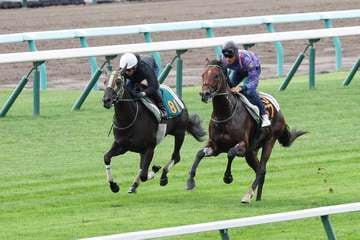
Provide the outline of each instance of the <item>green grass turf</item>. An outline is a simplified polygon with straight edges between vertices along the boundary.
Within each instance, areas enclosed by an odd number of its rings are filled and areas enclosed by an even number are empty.
[[[317,75],[316,90],[308,90],[307,76],[294,78],[285,92],[277,91],[282,79],[272,79],[261,82],[259,89],[273,95],[279,102],[290,127],[311,132],[296,141],[290,148],[283,148],[277,143],[269,160],[262,201],[244,205],[239,201],[254,179],[254,174],[242,158],[235,159],[233,166],[234,183],[227,185],[222,182],[226,161],[226,155],[204,159],[199,166],[196,179],[198,188],[190,192],[185,190],[187,175],[196,153],[205,144],[197,142],[188,134],[182,149],[182,161],[172,169],[169,175],[169,184],[165,187],[159,187],[159,178],[141,184],[136,195],[127,194],[127,190],[138,170],[138,155],[130,153],[114,158],[112,162],[114,177],[121,186],[120,193],[114,194],[108,189],[102,155],[109,149],[113,136],[107,137],[112,118],[112,110],[105,110],[101,104],[102,91],[92,92],[79,112],[70,112],[70,108],[79,95],[80,91],[47,90],[41,93],[41,116],[32,118],[32,91],[24,90],[6,117],[0,120],[0,239],[71,239],[190,224],[303,209],[336,204],[360,201],[360,123],[360,78],[358,73],[350,85],[344,88],[341,84],[347,73]],[[319,218],[309,219],[235,229],[230,229],[230,236],[234,239],[327,239]],[[331,215],[331,220],[338,239],[360,239],[360,213]],[[207,129],[212,105],[200,102],[198,94],[200,86],[183,88],[184,101],[191,112],[198,112],[204,121],[203,126]],[[170,136],[157,147],[153,163],[164,165],[170,157],[174,139]],[[219,232],[210,232],[180,236],[166,239],[220,239]],[[4,103],[12,90],[0,90],[0,104]]]

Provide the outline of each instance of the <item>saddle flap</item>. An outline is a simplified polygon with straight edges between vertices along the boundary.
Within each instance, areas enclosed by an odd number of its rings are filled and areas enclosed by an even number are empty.
[[[274,97],[269,94],[263,92],[259,92],[259,95],[264,105],[265,109],[268,112],[270,120],[274,117],[275,113],[279,111],[280,110],[280,106]],[[243,94],[239,93],[237,94],[240,98],[240,99],[244,104],[249,113],[258,124],[262,123],[261,122],[261,118],[260,113],[258,107],[250,102]]]
[[[170,87],[167,86],[162,84],[161,86],[160,84],[160,91],[162,96],[162,100],[167,112],[169,118],[173,118],[179,115],[185,107],[183,103]]]

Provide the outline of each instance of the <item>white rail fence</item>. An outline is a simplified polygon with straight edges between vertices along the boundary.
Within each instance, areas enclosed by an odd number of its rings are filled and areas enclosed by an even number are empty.
[[[73,105],[72,110],[79,110],[81,106],[96,83],[102,72],[102,68],[108,63],[110,59],[126,52],[134,52],[138,53],[145,52],[156,52],[174,50],[176,51],[176,56],[173,61],[177,59],[176,89],[178,96],[182,97],[182,60],[180,56],[189,49],[202,48],[207,48],[220,46],[225,42],[231,40],[238,44],[251,44],[281,41],[307,40],[310,42],[313,59],[315,59],[315,50],[313,42],[323,38],[360,35],[360,26],[347,27],[309,30],[243,35],[185,40],[181,40],[157,42],[94,47],[65,49],[30,52],[24,52],[0,54],[0,64],[14,63],[19,62],[33,62],[34,67],[30,71],[27,76],[23,77],[14,91],[4,105],[0,112],[0,117],[4,117],[28,81],[29,74],[35,69],[33,87],[34,102],[33,106],[33,115],[40,115],[40,66],[46,61],[57,59],[79,58],[83,57],[100,56],[105,56],[105,63],[96,71],[78,99]],[[315,87],[315,80],[314,71],[310,71],[311,86]],[[162,73],[160,78],[167,69],[166,77],[171,68],[171,64],[168,64]],[[355,74],[359,64],[356,63],[350,75]],[[315,61],[310,61],[312,68],[315,66]],[[286,86],[287,85],[291,78],[287,78]]]
[[[322,29],[268,33],[241,35],[221,37],[193,39],[189,40],[180,40],[144,43],[132,44],[116,45],[96,47],[53,50],[49,50],[33,52],[24,52],[0,54],[0,64],[22,62],[34,62],[61,59],[87,57],[94,56],[108,56],[122,54],[128,52],[152,52],[174,50],[185,50],[199,48],[207,48],[220,46],[225,42],[231,40],[238,44],[251,44],[280,41],[301,40],[321,39],[322,38],[360,35],[360,26],[354,26],[352,27],[346,27]]]
[[[222,239],[230,239],[229,236],[228,229],[233,228],[237,228],[262,224],[273,223],[296,220],[314,217],[320,217],[324,227],[327,237],[331,240],[336,239],[335,233],[329,219],[329,215],[344,213],[355,212],[360,211],[360,202],[353,203],[329,206],[295,211],[258,216],[235,219],[197,224],[165,228],[126,233],[104,236],[82,239],[83,240],[132,240],[149,239],[174,236],[219,230],[221,235]]]
[[[110,36],[116,36],[136,34],[143,34],[146,42],[152,42],[152,33],[181,31],[192,30],[206,30],[207,37],[215,37],[214,28],[226,28],[246,26],[265,25],[268,32],[275,32],[274,24],[302,22],[306,22],[323,21],[326,28],[333,28],[332,20],[339,20],[360,18],[360,9],[350,9],[352,10],[300,13],[259,16],[201,20],[161,23],[145,24],[121,26],[60,30],[39,32],[30,32],[0,35],[0,44],[5,43],[27,42],[31,51],[37,51],[36,41],[43,40],[65,39],[78,38],[82,47],[89,47],[87,38],[91,37]],[[342,52],[340,39],[336,35],[333,39],[333,44],[335,48],[336,58],[336,70],[340,70],[342,63]],[[278,64],[277,71],[279,76],[283,76],[283,48],[280,41],[276,41],[275,46],[277,53],[277,60]],[[46,88],[46,74],[45,65],[42,65],[41,74],[43,87]],[[89,60],[91,65],[92,72],[96,72],[97,66],[96,59],[92,56]],[[161,55],[157,52],[153,54],[157,62],[161,67]],[[221,54],[219,47],[214,49],[217,57]]]

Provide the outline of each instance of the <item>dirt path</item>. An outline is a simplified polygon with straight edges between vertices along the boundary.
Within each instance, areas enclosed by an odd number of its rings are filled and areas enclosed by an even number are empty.
[[[269,0],[252,1],[216,0],[174,0],[172,1],[163,1],[123,2],[110,4],[78,6],[62,6],[37,9],[22,9],[0,10],[0,34],[79,28],[102,27],[177,21],[240,17],[307,12],[341,10],[360,8],[360,0],[305,0],[301,1]],[[53,88],[65,88],[82,89],[90,77],[90,70],[86,59],[69,59],[67,60],[51,61],[47,63],[48,79],[48,87]],[[205,58],[214,56],[212,49],[197,49],[190,51],[183,56],[185,66],[184,71],[184,84],[198,84]],[[317,72],[335,71],[335,55],[332,46],[331,39],[325,39],[316,44],[317,62],[316,68]],[[18,81],[30,68],[31,64],[20,63],[1,65],[0,87],[14,87]],[[263,78],[276,77],[276,54],[273,44],[259,44],[252,48],[261,58],[263,65]],[[349,69],[360,55],[360,39],[355,37],[346,37],[342,39],[344,69]],[[98,46],[115,44],[143,42],[143,35],[131,35],[120,37],[101,37],[89,39],[89,46]],[[284,73],[286,73],[299,53],[304,49],[307,41],[283,42],[285,57]],[[199,31],[178,31],[153,34],[153,41],[197,38],[205,37],[205,32]],[[79,47],[79,40],[66,40],[38,41],[37,46],[40,50]],[[215,30],[215,35],[220,36],[265,32],[264,26],[251,26]],[[309,22],[307,23],[285,24],[274,25],[277,31],[298,30],[324,27],[322,22]],[[27,51],[27,46],[24,42],[19,44],[0,44],[0,53]],[[360,19],[337,20],[333,23],[335,27],[360,25]],[[175,52],[164,52],[162,56],[165,64],[174,56]],[[167,81],[170,86],[174,83],[174,72],[172,72]],[[299,72],[307,73],[306,60]]]

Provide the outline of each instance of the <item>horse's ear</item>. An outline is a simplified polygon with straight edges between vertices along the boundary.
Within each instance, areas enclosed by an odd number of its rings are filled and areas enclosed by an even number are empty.
[[[127,64],[122,68],[120,68],[120,70],[119,74],[122,75],[126,72],[127,66],[129,64]]]
[[[205,66],[209,65],[210,61],[209,58],[206,58],[205,61]]]

